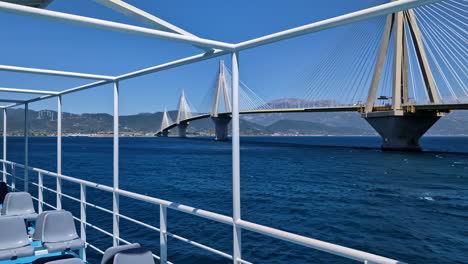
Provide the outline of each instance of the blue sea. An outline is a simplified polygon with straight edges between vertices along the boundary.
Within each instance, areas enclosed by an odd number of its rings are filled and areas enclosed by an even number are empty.
[[[410,263],[468,263],[468,137],[423,137],[422,142],[424,153],[384,152],[379,149],[380,137],[242,137],[241,142],[241,173],[242,219]],[[120,187],[124,189],[231,216],[231,142],[216,142],[209,138],[120,138]],[[63,138],[63,174],[112,186],[112,138],[79,138]],[[353,261],[243,230],[243,259],[255,263],[277,264],[282,263],[357,263]],[[231,254],[232,250],[232,227],[172,210],[168,210],[168,231]],[[228,263],[232,262],[183,242],[169,238],[169,260],[177,264]],[[30,165],[52,171],[56,170],[56,138],[30,137]],[[139,242],[159,254],[159,233],[121,219],[121,237],[132,242]],[[159,207],[121,197],[121,213],[159,227]],[[88,222],[112,233],[112,216],[89,206],[87,212]],[[8,142],[8,159],[24,164],[22,137],[9,137]],[[87,188],[87,201],[112,210],[112,195],[108,193]],[[88,226],[87,237],[89,242],[103,250],[112,245],[110,237]],[[64,182],[64,193],[78,197],[79,185]],[[79,204],[64,197],[64,208],[79,215]],[[91,263],[100,263],[100,256],[88,247],[88,257]],[[45,191],[45,201],[55,205],[55,195]],[[55,179],[45,176],[46,187],[55,188]],[[38,187],[30,185],[33,194]],[[32,174],[31,179],[36,180],[36,175]]]

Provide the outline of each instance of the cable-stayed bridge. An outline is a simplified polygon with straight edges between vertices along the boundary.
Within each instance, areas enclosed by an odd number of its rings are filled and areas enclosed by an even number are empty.
[[[240,114],[256,114],[306,112],[359,112],[382,137],[384,149],[419,150],[419,139],[437,120],[454,110],[468,110],[466,27],[467,3],[460,0],[447,0],[435,4],[388,15],[365,23],[355,23],[350,26],[342,41],[330,47],[327,51],[294,85],[304,88],[305,92],[297,106],[288,105],[280,107],[268,103],[240,80],[239,84]],[[215,140],[226,140],[228,136],[228,125],[231,119],[231,73],[221,60],[212,93],[210,111],[199,111],[188,101],[186,94],[182,91],[177,109],[177,119],[172,123],[168,121],[168,115],[166,110],[157,136],[168,136],[170,130],[177,127],[179,137],[186,137],[186,132],[189,122],[205,118],[211,118],[215,125]]]

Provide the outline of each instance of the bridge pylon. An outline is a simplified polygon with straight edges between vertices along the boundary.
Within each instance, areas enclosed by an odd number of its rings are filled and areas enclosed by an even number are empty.
[[[419,28],[416,15],[413,10],[408,10],[388,15],[377,58],[373,76],[369,90],[363,116],[369,123],[381,136],[383,140],[382,148],[388,150],[401,150],[420,151],[419,138],[445,113],[436,111],[429,111],[411,112],[404,109],[402,105],[409,104],[408,87],[408,62],[409,58],[408,53],[408,39],[411,39],[415,50],[415,54],[421,71],[424,83],[430,102],[435,104],[440,103],[440,98],[429,64],[426,54],[424,45]],[[374,111],[374,105],[377,98],[377,92],[390,42],[393,31],[394,43],[392,99],[392,109],[389,111]]]
[[[166,108],[165,107],[163,114],[161,122],[161,126],[159,131],[158,131],[156,135],[160,137],[168,137],[169,132],[170,132],[168,128],[172,123],[172,122],[169,116]]]
[[[178,106],[178,112],[176,121],[178,129],[178,136],[181,137],[185,138],[186,136],[186,131],[189,124],[188,120],[187,122],[186,120],[192,117],[191,109],[190,108],[186,98],[184,90],[182,90]]]
[[[232,118],[230,113],[232,112],[231,101],[228,88],[227,83],[225,76],[225,71],[224,62],[222,59],[219,64],[219,71],[218,76],[215,96],[213,105],[211,113],[211,118],[215,125],[215,140],[219,141],[223,141],[228,139],[228,126]],[[224,113],[219,111],[221,98],[225,99],[224,100]]]

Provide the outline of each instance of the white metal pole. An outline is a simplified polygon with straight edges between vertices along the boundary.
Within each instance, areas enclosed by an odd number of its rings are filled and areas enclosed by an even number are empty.
[[[3,160],[7,161],[7,109],[4,108],[3,111]],[[6,165],[7,164],[3,163],[3,180],[6,184],[7,181],[6,166]]]
[[[43,174],[40,172],[38,172],[38,209],[39,213],[42,213],[43,211],[43,178]]]
[[[114,82],[114,100],[113,121],[114,119],[113,128],[113,186],[114,190],[119,190],[119,82]],[[113,245],[116,246],[119,244],[118,236],[119,238],[119,216],[118,218],[119,210],[119,196],[116,191],[113,194]]]
[[[58,96],[57,99],[57,154],[57,174],[62,174],[62,96]],[[57,210],[61,210],[62,208],[62,185],[61,180],[58,176],[56,179],[56,204]]]
[[[81,239],[85,242],[85,244],[87,243],[86,230],[86,223],[87,219],[86,212],[86,185],[82,183],[80,185],[80,235]],[[86,244],[85,247],[80,251],[82,260],[86,261]]]
[[[167,207],[163,205],[160,205],[160,263],[162,264],[166,264],[167,262]]]
[[[29,169],[28,165],[29,161],[29,113],[29,104],[27,103],[25,104],[24,115],[24,159],[25,161],[24,166],[25,164],[24,173],[24,191],[27,192],[29,191]]]
[[[239,54],[235,51],[232,55],[232,178],[233,212],[233,263],[237,264],[239,259],[241,259],[241,227],[236,224],[241,218],[240,185],[240,138],[239,129],[240,131],[239,122]]]
[[[12,191],[16,191],[16,168],[14,164],[11,164],[11,187]]]

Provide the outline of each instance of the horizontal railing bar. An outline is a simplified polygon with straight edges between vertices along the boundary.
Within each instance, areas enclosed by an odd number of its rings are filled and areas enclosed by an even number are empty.
[[[88,206],[108,213],[113,214],[113,212],[112,211],[100,206],[87,202],[82,201],[79,199],[73,197],[62,192],[60,195],[71,200],[75,201],[79,203],[83,203]],[[58,193],[57,191],[47,187],[43,186],[41,186],[43,189],[54,193],[56,194]],[[39,187],[39,185],[35,183],[30,183],[33,185]],[[118,215],[121,216],[123,215]]]
[[[98,248],[90,243],[86,242],[86,246],[88,246],[94,250],[102,254],[104,254],[104,251]]]
[[[21,15],[36,18],[82,26],[90,27],[107,30],[147,37],[171,41],[209,48],[214,48],[228,50],[234,50],[234,45],[232,44],[190,36],[183,35],[152,29],[125,24],[87,17],[75,15],[54,11],[30,7],[14,4],[4,2],[0,2],[0,11],[16,15]]]
[[[24,181],[24,178],[18,177],[19,176],[15,176],[14,175],[15,179],[20,179],[18,180]]]
[[[237,261],[244,264],[254,264],[245,260],[241,259],[238,258]]]
[[[167,235],[174,238],[184,242],[190,244],[217,254],[232,260],[232,256],[223,252],[204,245],[180,236],[167,232]],[[118,213],[118,216],[124,219],[140,225],[148,228],[155,231],[160,232],[160,229],[151,225],[149,225],[140,221]],[[113,212],[99,206],[85,202],[85,204],[112,214]],[[62,196],[75,201],[82,203],[82,201],[66,194],[61,193]],[[56,193],[56,191],[47,187],[42,186],[43,189],[49,191]],[[120,238],[116,238],[124,242],[129,244],[131,243]],[[82,222],[78,217],[74,217],[75,220]],[[35,183],[31,183],[35,186],[39,187],[39,185]],[[244,263],[251,264],[250,262],[246,262]],[[159,260],[159,256],[153,255],[156,256]],[[90,223],[84,223],[88,225]],[[109,232],[107,235],[111,235]],[[95,230],[102,231],[97,229]]]
[[[73,216],[73,219],[78,222],[82,223],[108,236],[113,237],[115,237],[111,233],[88,222],[83,222],[80,218]],[[130,221],[140,224],[149,228],[154,229],[159,232],[159,229],[158,229],[154,227],[143,223],[137,220],[132,219],[126,216],[122,215],[119,214],[119,216]],[[89,246],[93,249],[102,254],[104,254],[104,251],[103,251],[98,248],[87,242],[85,242],[87,246]],[[127,244],[131,244],[132,243],[120,237],[116,237],[116,239]],[[80,202],[83,202],[81,201],[72,197],[62,193],[62,196]],[[43,201],[42,202],[43,204],[50,207],[54,209],[58,209],[57,208]],[[45,189],[46,190],[52,191],[56,193],[55,191],[49,188],[43,186],[41,187]],[[157,255],[152,253],[153,257],[159,260],[161,258]],[[40,200],[33,196],[32,195],[32,199],[38,202]],[[168,264],[175,264],[173,263],[168,261]],[[38,186],[37,184],[33,183],[31,184]],[[9,185],[7,184],[7,186],[11,186]],[[102,208],[106,210],[108,209]],[[111,210],[110,213],[112,213]]]
[[[206,250],[221,256],[232,260],[232,255],[230,255],[221,251],[218,250],[202,244],[183,237],[181,236],[176,235],[169,232],[165,232],[168,236],[181,241],[192,245]]]
[[[75,178],[36,168],[28,167],[29,170],[43,173],[44,175],[48,175],[60,178],[68,181],[86,185],[86,186],[105,191],[112,193],[116,193],[120,195],[138,200],[143,201],[154,204],[167,206],[169,208],[179,211],[198,216],[223,223],[227,224],[232,225],[232,218],[216,213],[192,207],[176,203],[170,202],[169,201],[135,193],[119,189],[115,189],[111,187]],[[16,163],[10,161],[0,160],[2,162],[15,165]],[[20,168],[25,166],[21,165]]]
[[[1,171],[0,173],[5,174],[8,176],[12,176],[12,174],[8,172]]]
[[[121,214],[116,214],[120,217],[124,219],[140,225],[144,227],[146,227],[150,229],[155,231],[160,232],[160,229],[151,225],[147,224],[135,219],[129,217]]]
[[[347,258],[363,262],[367,261],[371,263],[390,264],[405,264],[402,262],[369,253],[345,247],[295,234],[277,229],[253,223],[244,220],[240,220],[235,223],[242,228],[251,231],[275,238],[304,246]]]
[[[241,228],[289,242],[329,253],[351,259],[363,262],[386,264],[404,264],[402,262],[361,251],[326,242],[277,229],[257,224],[243,220],[239,220],[235,223]],[[187,206],[174,203],[164,200],[147,196],[113,188],[103,185],[66,176],[40,169],[28,167],[29,170],[43,173],[43,175],[48,175],[84,185],[112,193],[117,193],[120,195],[150,203],[162,205],[177,210],[230,225],[234,224],[232,218],[222,215]],[[167,232],[168,235],[175,238],[188,243],[205,249],[222,256],[227,257],[228,254],[224,253],[201,244]],[[111,233],[85,222],[85,224],[109,236],[114,237]],[[24,167],[24,165],[18,164],[10,161],[0,160],[0,162],[20,167]],[[74,217],[77,221],[81,222],[79,218]],[[237,260],[243,262],[245,261]]]
[[[44,201],[42,201],[42,204],[47,206],[55,210],[56,210],[58,209],[54,206]],[[39,199],[33,196],[32,195],[32,199],[38,202],[40,202]]]

